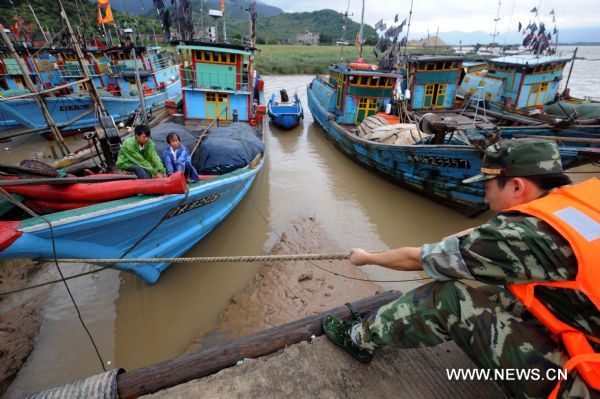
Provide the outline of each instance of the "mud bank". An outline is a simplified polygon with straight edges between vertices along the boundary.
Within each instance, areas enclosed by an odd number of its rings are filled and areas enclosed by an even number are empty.
[[[281,262],[265,264],[250,284],[232,298],[230,303],[220,316],[217,327],[208,331],[200,331],[197,337],[190,346],[187,351],[214,345],[225,340],[237,338],[258,331],[287,323],[337,306],[373,295],[383,289],[372,282],[352,279],[368,279],[357,267],[345,261],[319,261]],[[330,253],[341,252],[345,250],[328,238],[319,225],[313,218],[306,217],[295,220],[272,249],[271,254]],[[347,277],[338,276],[323,269],[342,275]]]
[[[0,296],[0,395],[4,393],[33,349],[36,340],[39,333],[42,317],[43,304],[51,288],[43,288],[25,293],[5,296]],[[20,289],[33,283],[42,266],[33,264],[25,260],[17,260],[0,262],[0,291],[5,292]]]

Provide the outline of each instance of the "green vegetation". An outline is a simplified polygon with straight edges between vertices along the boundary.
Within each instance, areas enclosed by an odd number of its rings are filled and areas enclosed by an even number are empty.
[[[292,45],[258,45],[259,51],[256,56],[257,62],[257,70],[263,74],[308,74],[327,73],[327,69],[330,64],[338,62],[340,58],[340,46],[314,46]],[[343,53],[344,59],[353,62],[358,58],[358,47],[352,46],[343,46]],[[375,63],[376,61],[371,46],[363,47],[363,57],[367,63]]]
[[[256,57],[257,63],[257,70],[263,74],[326,74],[328,66],[333,63],[337,63],[340,58],[341,46],[314,46],[292,45],[259,45]],[[453,54],[453,50],[446,48],[440,48],[426,47],[424,48],[409,48],[409,54],[414,55],[426,54],[429,55],[449,55]],[[355,62],[358,58],[358,46],[343,46],[343,58],[348,62]],[[373,46],[364,46],[362,55],[365,62],[376,64],[378,63],[373,51]]]
[[[320,10],[320,11],[297,13],[288,13],[266,18],[259,18],[257,27],[258,43],[263,44],[275,44],[283,42],[295,42],[296,34],[306,31],[316,33],[320,33],[320,43],[327,45],[332,44],[342,36],[342,29],[344,22],[344,17],[338,12],[331,10]],[[360,28],[360,24],[348,19],[347,24],[347,31],[345,40],[353,44]],[[371,27],[365,24],[364,29],[364,35],[367,41],[367,44],[374,45],[377,40],[376,31]]]
[[[43,28],[55,33],[61,32],[63,26],[59,11],[58,1],[37,0],[21,1],[13,0],[14,8],[9,0],[0,0],[0,8],[3,12],[0,16],[0,23],[7,27],[15,24],[14,16],[18,16],[23,19],[26,25],[32,24],[34,35],[33,39],[42,41],[43,39],[28,3],[30,3]],[[94,35],[100,38],[101,28],[97,23],[97,2],[92,3],[88,1],[62,0],[66,13],[72,26],[76,29],[83,29],[86,35]],[[113,10],[114,21],[120,27],[135,27],[140,33],[152,33],[153,28],[158,35],[163,31],[157,18],[148,18],[129,15]]]

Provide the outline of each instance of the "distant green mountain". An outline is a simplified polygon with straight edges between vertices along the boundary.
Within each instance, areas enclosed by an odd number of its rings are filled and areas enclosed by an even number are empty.
[[[133,15],[137,15],[152,16],[156,15],[153,0],[110,0],[111,6],[115,9]],[[225,16],[231,18],[239,18],[241,9],[248,9],[249,0],[225,0]],[[220,0],[204,0],[202,1],[194,0],[189,2],[191,2],[193,11],[200,13],[200,9],[202,6],[206,13],[208,9],[220,9]],[[267,17],[282,14],[283,10],[257,1],[257,12],[260,17]],[[163,0],[164,5],[167,7],[171,5],[171,0]],[[89,0],[94,2],[97,0]]]
[[[338,12],[331,10],[297,13],[283,13],[279,8],[257,3],[258,22],[257,27],[257,44],[295,43],[297,34],[306,31],[320,34],[320,44],[331,44],[343,38],[344,17]],[[30,3],[44,28],[56,33],[62,30],[57,1],[39,0],[20,1],[0,0],[0,22],[6,26],[14,24],[13,15],[18,15],[25,20],[26,24],[32,23],[36,31],[37,25],[27,3]],[[116,23],[122,27],[137,27],[141,33],[161,32],[152,0],[110,0],[111,5]],[[72,24],[76,27],[83,26],[88,34],[101,32],[96,22],[96,2],[82,2],[78,0],[61,0]],[[239,39],[241,32],[245,37],[249,32],[247,9],[247,0],[226,0],[226,16],[228,39],[234,42]],[[204,0],[204,18],[200,16],[200,2],[193,1],[193,20],[197,25],[202,23],[205,27],[214,23],[206,16],[207,9],[220,7],[220,0]],[[361,25],[348,19],[346,33],[344,39],[353,44]],[[363,31],[368,44],[374,44],[377,39],[376,31],[366,24]],[[143,16],[119,12],[132,9]],[[167,5],[171,5],[171,0],[162,0]],[[218,28],[221,32],[221,23]]]
[[[259,40],[266,44],[274,44],[281,40],[289,39],[295,41],[296,34],[306,30],[315,33],[320,33],[320,42],[324,44],[330,44],[338,40],[342,39],[344,18],[340,13],[332,10],[320,10],[320,11],[297,13],[288,13],[266,18],[258,18],[257,35]],[[348,19],[347,22],[347,32],[345,35],[345,40],[353,44],[360,28],[360,24]],[[364,35],[368,44],[374,44],[377,40],[377,35],[375,29],[365,24],[364,29]]]
[[[34,31],[38,32],[33,39],[42,40],[38,27],[30,8],[30,4],[44,29],[56,33],[60,32],[62,28],[62,22],[60,18],[58,2],[45,0],[30,0],[26,1],[18,0],[0,0],[0,23],[6,26],[15,25],[14,15],[18,15],[27,25],[31,23]],[[76,0],[61,0],[72,26],[76,28],[84,27],[86,34],[100,33],[101,28],[97,23],[97,0],[93,3]],[[122,27],[135,27],[144,33],[152,33],[152,29],[160,33],[160,24],[156,18],[137,17],[120,12],[115,8],[113,12],[114,20]]]

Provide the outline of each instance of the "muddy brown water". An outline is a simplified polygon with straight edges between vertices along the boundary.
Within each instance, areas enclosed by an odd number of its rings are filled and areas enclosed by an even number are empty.
[[[186,256],[225,256],[267,254],[280,235],[297,217],[314,216],[330,238],[345,248],[360,247],[377,250],[436,241],[444,236],[483,222],[490,214],[471,219],[425,198],[393,185],[350,160],[333,147],[313,121],[306,102],[306,85],[310,82],[311,76],[266,76],[266,98],[284,87],[291,96],[296,90],[304,103],[305,119],[300,126],[288,132],[272,127],[268,137],[268,156],[266,164],[247,196],[225,221],[189,252]],[[70,281],[69,285],[108,368],[120,367],[130,370],[177,356],[189,345],[198,331],[210,329],[233,295],[243,289],[259,270],[261,264],[197,264],[174,265],[164,272],[156,285],[149,286],[130,274],[110,270]],[[40,335],[33,351],[5,396],[11,398],[102,372],[100,365],[63,286],[57,285],[46,301]],[[44,140],[37,138],[0,144],[2,163],[17,162],[27,155],[42,158],[50,153]],[[397,280],[418,277],[414,274],[388,271],[377,267],[366,267],[369,277],[380,280]],[[384,283],[384,287],[407,291],[416,283]],[[86,265],[71,265],[63,267],[73,274],[92,268]]]

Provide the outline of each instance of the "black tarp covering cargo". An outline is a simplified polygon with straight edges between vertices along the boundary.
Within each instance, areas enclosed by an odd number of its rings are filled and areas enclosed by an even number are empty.
[[[200,173],[207,174],[223,174],[248,165],[256,156],[264,151],[264,144],[256,135],[251,127],[243,123],[234,123],[225,127],[219,127],[213,130],[204,138],[200,147],[200,151],[193,156],[192,162],[194,166]]]
[[[246,166],[260,153],[264,152],[264,145],[251,127],[244,123],[234,123],[228,126],[215,128],[203,138],[200,148],[192,156],[192,164],[200,174],[222,174]],[[179,135],[181,143],[191,152],[195,145],[197,138],[203,131],[190,131],[182,126],[174,123],[163,123],[152,129],[151,138],[155,141],[158,154],[161,155],[167,145],[166,138],[169,133],[173,132]]]
[[[196,137],[200,135],[201,132],[192,132],[181,125],[173,123],[163,123],[151,129],[151,139],[155,142],[157,153],[161,156],[164,150],[168,145],[166,141],[167,135],[172,132],[177,134],[180,138],[181,144],[185,146],[189,153],[192,151],[196,142]]]

